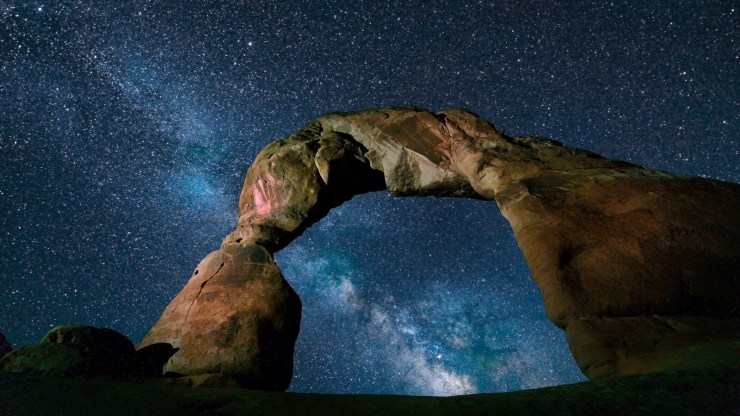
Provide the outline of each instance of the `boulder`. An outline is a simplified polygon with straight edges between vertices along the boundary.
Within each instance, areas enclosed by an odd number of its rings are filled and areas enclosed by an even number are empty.
[[[62,344],[34,344],[18,348],[0,359],[0,372],[25,373],[57,377],[73,377],[85,375],[90,375],[86,365],[86,356],[77,348]]]
[[[133,344],[124,336],[110,329],[84,326],[59,326],[47,333],[40,343],[23,347],[13,351],[0,360],[0,371],[29,373],[63,377],[127,376],[136,373],[135,350]]]
[[[106,328],[100,328],[78,325],[66,325],[56,327],[49,331],[42,339],[40,343],[56,343],[75,347],[87,354],[108,354],[112,356],[129,356],[135,351],[133,343],[125,336],[113,330]]]

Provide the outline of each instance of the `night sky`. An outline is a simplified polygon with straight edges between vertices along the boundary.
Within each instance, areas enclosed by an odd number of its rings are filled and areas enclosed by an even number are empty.
[[[139,342],[200,262],[235,226],[238,195],[248,166],[262,147],[327,112],[413,105],[436,111],[454,107],[469,108],[511,135],[539,135],[651,168],[740,182],[740,24],[738,5],[733,1],[607,2],[512,2],[256,1],[206,4],[200,1],[0,2],[0,329],[15,347],[36,342],[53,326],[72,323],[110,327]],[[515,390],[584,380],[568,352],[563,333],[545,319],[542,300],[508,226],[493,202],[435,198],[394,198],[382,192],[359,196],[333,211],[275,258],[305,304],[291,391],[344,393],[453,394]]]

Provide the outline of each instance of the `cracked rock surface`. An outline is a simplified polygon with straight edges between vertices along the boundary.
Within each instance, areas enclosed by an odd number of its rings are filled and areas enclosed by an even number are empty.
[[[289,137],[267,145],[248,170],[239,201],[239,221],[234,231],[224,239],[221,248],[204,259],[183,291],[170,304],[140,346],[164,341],[179,349],[165,369],[187,375],[227,375],[247,387],[282,390],[288,387],[292,370],[292,355],[300,319],[300,302],[272,260],[271,252],[279,251],[330,210],[357,194],[386,189],[393,195],[427,195],[476,198],[495,201],[510,225],[543,297],[548,318],[566,332],[575,359],[586,375],[595,378],[658,371],[664,367],[647,365],[643,361],[686,350],[685,345],[708,342],[728,343],[739,339],[740,268],[740,185],[646,169],[538,137],[509,137],[466,109],[432,112],[411,108],[325,114]],[[666,322],[679,322],[667,330]]]

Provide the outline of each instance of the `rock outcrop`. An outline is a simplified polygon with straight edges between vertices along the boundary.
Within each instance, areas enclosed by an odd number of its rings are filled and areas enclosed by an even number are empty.
[[[168,343],[179,349],[164,366],[164,371],[192,377],[187,384],[210,385],[229,385],[228,377],[244,387],[272,390],[286,390],[292,377],[294,344],[298,334],[301,310],[300,299],[284,278],[267,250],[261,246],[236,244],[227,246],[208,255],[197,267],[188,283],[167,308],[159,321],[141,343],[140,348],[156,343]]]
[[[740,369],[740,347],[738,343],[740,331],[740,319],[730,319],[676,316],[672,317],[639,316],[613,318],[575,319],[568,324],[566,332],[570,349],[586,375],[593,379],[601,379],[619,375],[702,370]]]
[[[28,373],[50,376],[65,377],[127,376],[134,375],[138,370],[133,343],[126,337],[110,329],[81,326],[59,326],[47,333],[40,343],[19,348],[8,354],[0,360],[0,371]]]
[[[183,291],[173,300],[141,345],[165,341],[180,349],[168,362],[167,370],[189,375],[230,375],[249,388],[284,389],[289,383],[293,348],[300,317],[300,302],[272,260],[271,253],[280,250],[335,206],[359,193],[385,189],[394,195],[427,195],[477,198],[495,201],[510,225],[543,297],[548,318],[566,331],[575,358],[586,375],[595,378],[654,371],[656,367],[639,363],[695,343],[738,341],[740,242],[740,185],[650,170],[536,137],[507,137],[486,121],[463,109],[433,113],[418,109],[384,109],[323,116],[287,138],[271,143],[258,155],[247,174],[239,202],[239,223],[219,249],[205,258]]]

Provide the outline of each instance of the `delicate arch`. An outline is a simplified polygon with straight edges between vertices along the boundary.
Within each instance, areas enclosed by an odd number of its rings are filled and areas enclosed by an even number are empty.
[[[359,193],[385,189],[395,195],[428,195],[478,198],[495,201],[510,224],[534,278],[543,294],[547,316],[566,332],[574,357],[586,375],[593,378],[657,370],[640,358],[709,338],[737,337],[740,287],[736,271],[740,261],[736,242],[740,240],[737,213],[740,207],[740,185],[669,174],[606,158],[547,139],[506,136],[478,116],[466,110],[451,110],[434,113],[419,109],[384,109],[331,114],[318,118],[293,135],[265,146],[248,171],[239,201],[239,224],[218,249],[201,262],[187,286],[170,304],[140,346],[166,341],[181,349],[168,363],[167,369],[204,380],[234,380],[242,386],[281,390],[287,388],[292,374],[292,355],[300,318],[300,301],[275,264],[271,254],[282,249],[331,209]]]

